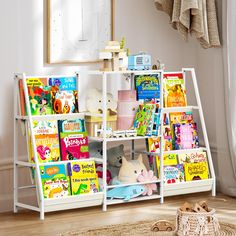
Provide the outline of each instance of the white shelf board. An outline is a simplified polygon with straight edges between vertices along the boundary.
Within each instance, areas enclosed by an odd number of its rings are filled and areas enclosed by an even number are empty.
[[[109,138],[93,137],[89,137],[89,140],[94,141],[98,141],[100,142],[105,141],[110,142],[121,141],[134,140],[138,140],[143,139],[152,138],[152,136],[138,136],[134,137],[130,137],[114,138]],[[159,136],[155,136],[155,138],[157,137]]]
[[[119,204],[124,203],[134,202],[146,200],[160,199],[161,197],[161,196],[157,194],[154,194],[150,196],[141,196],[134,198],[130,199],[129,201],[125,201],[122,199],[107,199],[107,205]]]
[[[133,70],[117,71],[104,71],[96,70],[94,71],[79,71],[76,73],[83,75],[100,75],[107,74],[105,75],[114,74],[122,74],[120,75],[125,74],[149,74],[163,72],[160,70]]]
[[[159,178],[158,180],[153,181],[141,182],[131,183],[125,184],[113,185],[109,185],[108,184],[107,189],[110,189],[118,187],[124,187],[138,185],[142,185],[155,183],[159,183],[160,182]]]
[[[169,196],[185,194],[199,192],[203,192],[212,190],[214,180],[211,177],[210,179],[202,180],[198,180],[185,182],[170,184],[164,184],[163,189],[164,187],[164,197]]]
[[[35,163],[33,163],[25,161],[15,161],[15,164],[19,166],[30,167],[35,167]]]
[[[197,106],[187,106],[183,107],[166,107],[161,110],[165,113],[178,112],[182,112],[191,111],[195,109],[199,109],[199,107]]]
[[[173,150],[167,151],[163,151],[163,154],[175,154],[188,153],[201,151],[205,151],[207,150],[206,147],[198,147],[200,148],[187,149]]]
[[[52,199],[44,199],[45,212],[48,212],[62,210],[79,208],[86,207],[94,206],[98,205],[102,205],[104,196],[103,192],[98,192],[100,193],[86,194],[85,194],[70,196],[62,198]]]
[[[85,113],[73,113],[69,114],[59,114],[43,115],[33,115],[31,116],[32,120],[64,120],[69,119],[84,118]],[[23,120],[28,120],[29,118],[29,116],[21,116],[17,115],[16,118],[16,119]]]

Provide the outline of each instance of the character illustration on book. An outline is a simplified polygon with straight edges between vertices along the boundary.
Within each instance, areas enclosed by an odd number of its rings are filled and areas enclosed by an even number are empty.
[[[67,150],[66,149],[67,156],[66,154],[66,159],[69,160],[74,160],[74,155],[73,157],[72,153]]]
[[[85,184],[81,183],[78,188],[76,192],[73,192],[73,195],[78,195],[85,191],[85,189],[86,191],[88,187],[87,184]]]
[[[52,188],[52,189],[49,193],[49,198],[61,198],[65,196],[68,196],[68,186],[66,186],[63,184],[62,183],[62,188],[60,187]]]
[[[98,192],[98,188],[97,188],[95,183],[93,182],[90,183],[90,188],[92,193],[97,193]]]
[[[44,97],[43,96],[40,100],[40,106],[39,110],[40,114],[41,115],[46,113],[46,106],[48,103],[47,99]]]
[[[37,153],[38,151],[39,157],[40,157],[42,161],[47,161],[51,159],[51,149],[47,146],[44,147],[43,145],[39,145],[37,148]]]

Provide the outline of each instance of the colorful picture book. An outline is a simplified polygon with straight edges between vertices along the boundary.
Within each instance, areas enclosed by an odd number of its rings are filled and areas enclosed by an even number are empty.
[[[38,161],[41,163],[56,161],[60,161],[60,152],[59,145],[58,130],[57,121],[53,120],[55,121],[34,121],[32,122],[35,139]],[[31,161],[34,161],[33,149],[31,139],[29,139],[29,147],[31,155]]]
[[[52,92],[52,97],[53,111],[57,114],[61,114],[74,113],[78,111],[77,95],[77,91],[61,91],[59,90],[55,92]]]
[[[164,73],[163,76],[164,97],[164,107],[176,107],[187,106],[186,92],[185,87],[185,83],[183,77],[183,73],[179,73],[173,74]]]
[[[160,144],[161,138],[159,137],[151,137],[153,138],[149,138],[147,139],[148,149],[149,152],[158,153],[160,153]]]
[[[187,149],[198,148],[199,146],[198,138],[197,127],[196,123],[189,123],[185,124],[173,124],[173,139],[175,147],[175,150],[183,149]]]
[[[164,184],[170,184],[184,182],[185,180],[184,172],[184,168],[182,164],[177,164],[179,165],[168,166],[164,166],[163,170],[164,176]]]
[[[198,163],[186,163],[184,166],[185,177],[186,181],[200,180],[207,179],[208,179],[209,175],[208,166],[207,162],[200,162]]]
[[[192,111],[187,111],[189,112],[174,112],[169,114],[170,119],[170,123],[171,125],[175,124],[179,124],[192,123],[193,121],[193,116]]]
[[[49,86],[56,86],[58,87],[60,91],[72,91],[77,90],[77,79],[74,75],[74,77],[58,77],[52,78],[54,77],[49,78],[48,81]]]
[[[168,166],[177,165],[178,163],[178,159],[177,154],[164,154],[163,157],[163,166]],[[159,171],[160,163],[160,156],[157,156],[156,161],[157,167]],[[180,162],[179,164],[181,164]]]
[[[52,78],[48,77],[46,78],[28,78],[26,81],[28,90],[29,98],[31,113],[33,115],[42,115],[51,114],[76,113],[79,111],[78,102],[77,78],[75,77],[62,77]],[[21,115],[27,115],[26,108],[26,104],[24,91],[22,78],[19,82],[19,89],[20,105]]]
[[[196,152],[184,153],[178,154],[178,161],[180,164],[193,163],[203,162],[207,162],[207,156],[206,152],[200,151]]]
[[[158,74],[145,74],[138,75],[136,74],[134,78],[135,80],[135,86],[137,93],[137,100],[140,100],[145,99],[143,100],[150,99],[159,99],[160,97],[160,73],[156,73]]]
[[[90,193],[95,193],[99,191],[98,179],[95,166],[95,162],[93,161],[88,161],[84,162],[74,162],[68,163],[68,174],[70,177],[71,181],[71,185],[72,195],[76,195]]]
[[[61,160],[73,160],[80,159],[89,158],[88,141],[88,139],[87,132],[85,132],[85,128],[84,119],[76,119],[74,120],[62,120],[58,121],[58,125],[60,140]]]
[[[150,135],[150,132],[151,128],[149,127],[153,127],[153,118],[155,111],[155,104],[142,104],[141,106],[140,104],[137,112],[135,116],[134,123],[134,127],[137,131],[137,135],[141,136]]]
[[[50,165],[40,166],[40,172],[42,180],[42,185],[44,198],[62,198],[71,195],[70,181],[68,176],[67,173],[66,168],[64,164],[57,164],[53,165]]]

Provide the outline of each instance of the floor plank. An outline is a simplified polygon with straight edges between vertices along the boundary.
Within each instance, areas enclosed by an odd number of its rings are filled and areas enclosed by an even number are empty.
[[[166,219],[174,218],[176,213],[176,209],[184,203],[185,201],[194,202],[202,200],[207,200],[210,207],[216,209],[218,218],[222,221],[230,223],[236,223],[236,198],[233,198],[222,195],[217,195],[217,197],[213,197],[208,193],[202,193],[200,194],[185,195],[165,198],[165,204],[160,204],[158,200],[146,201],[109,206],[107,212],[103,212],[100,207],[96,207],[47,213],[44,221],[39,221],[39,213],[30,211],[23,210],[16,214],[10,212],[8,213],[0,214],[0,235],[3,236],[17,235],[21,236],[36,235],[44,236],[59,235],[64,232],[84,228],[90,228],[113,224],[132,222],[151,219]]]

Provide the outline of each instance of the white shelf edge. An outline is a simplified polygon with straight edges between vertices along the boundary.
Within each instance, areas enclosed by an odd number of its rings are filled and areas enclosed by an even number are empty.
[[[199,109],[199,107],[197,106],[187,106],[183,107],[165,107],[162,109],[164,113],[179,112],[190,111],[195,109]]]
[[[153,181],[141,182],[131,183],[125,184],[115,185],[111,185],[107,186],[107,189],[110,189],[118,187],[135,186],[133,185],[142,185],[155,183],[159,183],[162,181],[158,179],[158,180]]]
[[[103,71],[98,70],[94,71],[77,71],[76,73],[84,75],[97,75],[108,74],[106,75],[113,74],[122,74],[120,75],[125,74],[144,74],[159,73],[163,71],[161,70],[133,70],[117,71]]]
[[[91,137],[90,135],[89,140],[94,141],[98,141],[103,142],[101,141],[111,142],[120,141],[133,140],[137,140],[150,138],[155,137],[155,138],[160,136],[142,136],[130,137],[114,138],[107,138],[95,137]]]
[[[25,161],[15,161],[15,164],[20,166],[31,167],[35,167],[35,163],[33,163]]]
[[[158,194],[154,194],[150,196],[141,196],[134,198],[130,199],[129,201],[125,201],[121,199],[107,199],[107,205],[119,204],[124,203],[135,202],[139,201],[148,200],[160,199],[162,197]]]
[[[201,151],[206,151],[206,147],[198,147],[200,148],[187,149],[173,150],[167,151],[163,151],[163,154],[176,154],[187,153]]]

